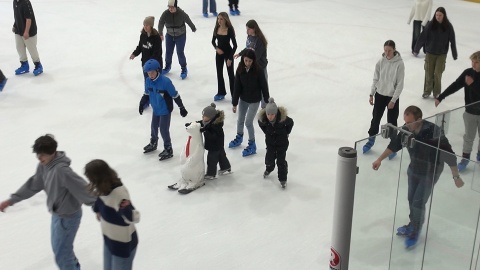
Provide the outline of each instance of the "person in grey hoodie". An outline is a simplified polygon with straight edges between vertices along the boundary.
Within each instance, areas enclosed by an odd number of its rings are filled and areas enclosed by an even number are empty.
[[[386,107],[387,109],[387,122],[397,126],[397,121],[399,114],[399,97],[403,89],[404,83],[405,66],[399,52],[396,51],[395,42],[391,40],[387,40],[384,44],[384,52],[381,59],[377,63],[375,69],[373,81],[369,98],[369,104],[373,106],[372,118],[370,128],[368,132],[369,138],[363,149],[363,153],[368,152],[375,143],[375,137],[373,137],[379,133],[379,126]],[[389,157],[393,158],[394,156]]]
[[[187,23],[193,32],[196,32],[196,28],[189,17],[190,16],[177,6],[177,0],[168,0],[168,9],[163,12],[159,20],[158,27],[158,31],[163,42],[164,39],[163,30],[165,26],[167,31],[165,38],[165,44],[166,48],[165,57],[165,66],[161,74],[167,74],[171,69],[172,57],[174,48],[176,47],[178,60],[182,70],[180,76],[184,80],[187,76],[187,64],[184,52],[186,41],[186,28],[185,23]]]
[[[57,151],[57,143],[52,135],[48,134],[38,138],[33,145],[33,151],[36,155],[39,161],[35,174],[8,199],[0,203],[0,211],[4,212],[6,208],[31,197],[44,189],[47,196],[47,206],[49,211],[52,215],[51,228],[51,241],[56,263],[61,270],[80,270],[80,265],[73,251],[73,242],[78,229],[82,215],[81,204],[93,205],[96,200],[96,196],[92,195],[88,190],[88,183],[73,171],[70,167],[71,160],[66,156],[65,152]]]

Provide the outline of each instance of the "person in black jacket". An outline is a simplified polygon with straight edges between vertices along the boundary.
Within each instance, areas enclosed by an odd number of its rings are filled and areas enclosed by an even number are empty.
[[[463,116],[465,127],[465,131],[463,147],[463,158],[458,165],[459,172],[465,170],[469,162],[473,146],[474,140],[478,130],[480,129],[480,51],[478,51],[469,56],[472,63],[472,68],[465,69],[462,73],[450,86],[441,93],[435,101],[435,106],[438,106],[443,99],[464,87],[465,111]],[[480,161],[480,144],[476,156],[476,161]]]
[[[217,172],[217,163],[220,166],[219,175],[231,172],[231,166],[224,149],[224,133],[223,129],[224,121],[224,112],[220,110],[216,110],[216,106],[213,102],[210,106],[205,107],[202,113],[202,125],[201,132],[203,132],[204,138],[204,148],[208,151],[207,158],[207,171],[204,179],[215,179]]]
[[[448,19],[445,8],[440,7],[437,8],[431,21],[427,25],[417,41],[413,53],[416,57],[418,55],[420,48],[424,47],[426,53],[424,69],[425,69],[425,76],[423,98],[428,98],[433,91],[434,98],[437,98],[441,91],[441,83],[442,75],[445,69],[446,59],[450,43],[453,59],[456,60],[458,56],[457,52],[455,34],[453,26]]]
[[[15,35],[16,48],[18,53],[21,66],[15,70],[15,74],[18,75],[24,74],[29,72],[29,66],[26,50],[27,48],[34,63],[35,67],[33,72],[35,76],[43,73],[43,67],[41,64],[39,54],[37,48],[37,25],[33,9],[30,0],[13,0],[14,19],[15,19],[12,29],[12,31]]]
[[[408,224],[397,229],[397,235],[406,236],[405,244],[407,248],[416,244],[425,218],[425,206],[433,190],[433,187],[438,180],[443,170],[445,162],[449,166],[452,174],[455,185],[459,188],[465,184],[459,175],[456,163],[456,157],[448,140],[445,136],[444,132],[442,128],[428,121],[422,119],[422,111],[417,106],[408,106],[404,112],[404,117],[405,125],[401,128],[414,134],[414,145],[407,148],[410,158],[410,163],[407,170],[408,182],[408,199],[410,212],[409,217],[410,221]],[[391,154],[400,150],[403,148],[402,142],[403,136],[396,136],[377,160],[372,163],[372,168],[377,171],[381,165],[381,162]]]
[[[155,18],[152,16],[147,16],[144,20],[138,45],[130,56],[131,61],[132,60],[139,55],[142,54],[141,61],[143,72],[143,67],[148,60],[153,59],[157,60],[160,64],[160,69],[162,69],[162,62],[163,64],[162,55],[162,41],[160,37],[159,33],[154,27],[154,22]],[[143,73],[145,80],[148,76],[146,72]]]
[[[254,130],[253,121],[260,105],[262,98],[267,104],[269,96],[268,85],[262,69],[257,64],[255,52],[252,50],[247,50],[243,55],[236,71],[234,91],[232,102],[233,107],[232,109],[233,113],[237,113],[237,104],[239,107],[238,111],[237,130],[237,134],[234,140],[229,143],[229,148],[238,147],[243,141],[243,136],[244,124],[247,129],[249,138],[248,141],[248,146],[243,150],[242,155],[244,156],[248,156],[256,153],[255,133]]]
[[[286,108],[277,106],[273,98],[269,98],[268,103],[265,109],[260,110],[257,117],[259,126],[265,134],[265,141],[267,149],[265,160],[266,169],[263,176],[266,177],[275,169],[275,160],[278,167],[278,178],[281,184],[282,188],[286,187],[287,176],[288,172],[288,164],[286,160],[286,154],[289,144],[289,136],[294,124],[293,118],[288,117]]]

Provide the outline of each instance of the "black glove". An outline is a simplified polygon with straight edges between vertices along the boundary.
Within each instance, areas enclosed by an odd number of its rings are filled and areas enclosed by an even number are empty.
[[[149,100],[149,95],[143,95],[140,101],[139,106],[139,114],[142,115],[144,110],[144,107],[148,104]]]
[[[183,117],[187,116],[188,112],[185,108],[186,107],[180,107],[180,115]]]

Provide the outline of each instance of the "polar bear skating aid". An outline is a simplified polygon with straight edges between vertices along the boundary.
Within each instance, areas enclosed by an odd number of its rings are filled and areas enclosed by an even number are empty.
[[[204,185],[205,185],[204,178],[205,171],[204,154],[205,151],[204,146],[202,133],[200,132],[201,124],[196,122],[193,122],[185,128],[189,135],[185,146],[180,156],[181,170],[181,179],[175,184],[168,186],[168,188],[175,190],[182,194],[187,194]]]

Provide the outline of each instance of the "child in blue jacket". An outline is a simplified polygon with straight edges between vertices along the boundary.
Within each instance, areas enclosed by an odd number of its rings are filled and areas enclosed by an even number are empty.
[[[149,75],[145,81],[145,91],[140,101],[139,108],[139,113],[142,115],[145,106],[149,101],[153,109],[151,125],[151,136],[150,143],[144,147],[144,153],[152,152],[157,149],[158,137],[158,132],[159,128],[164,144],[164,149],[159,155],[161,161],[173,157],[173,152],[169,130],[170,126],[171,114],[173,110],[173,102],[174,100],[180,110],[181,117],[185,117],[188,113],[184,106],[181,98],[179,94],[176,90],[170,79],[162,75],[160,71],[160,63],[154,59],[149,59],[144,66],[144,71]]]

